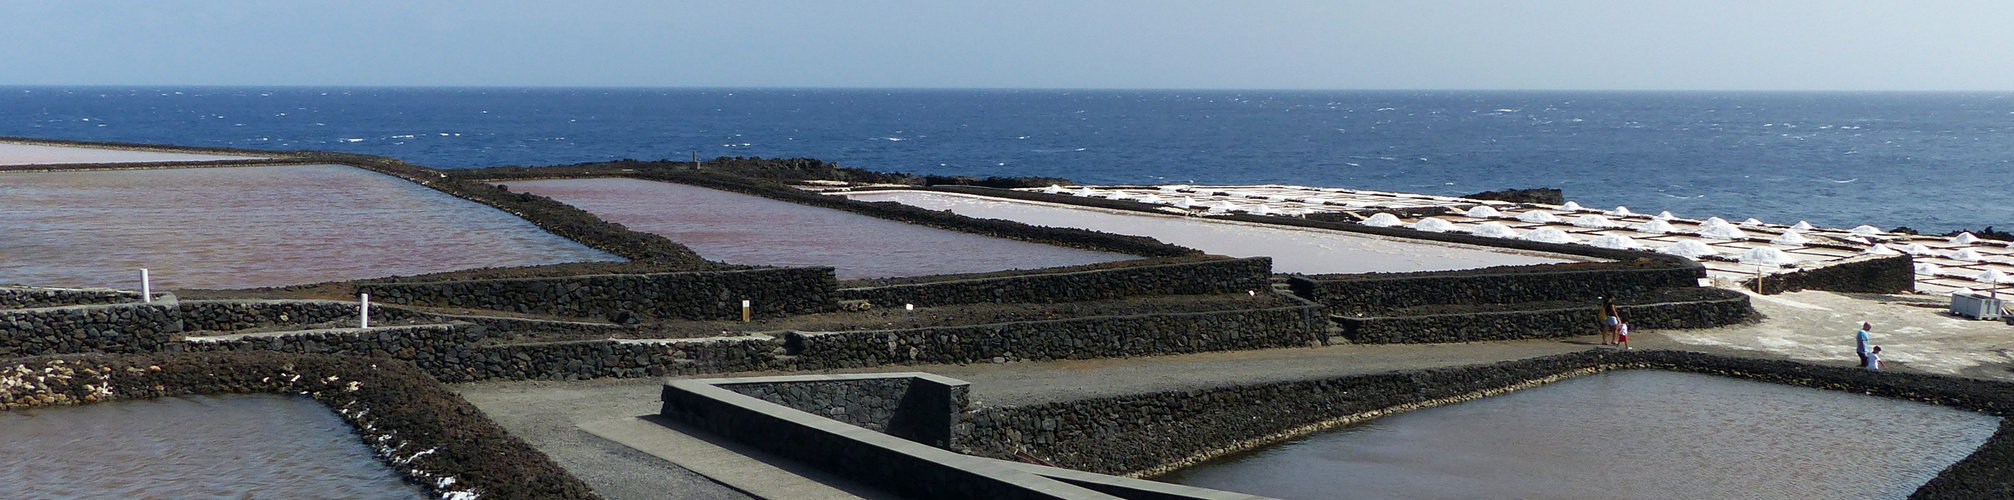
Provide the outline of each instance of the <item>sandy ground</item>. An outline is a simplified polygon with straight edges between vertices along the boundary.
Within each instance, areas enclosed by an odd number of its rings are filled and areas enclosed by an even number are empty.
[[[1871,340],[1883,348],[1882,358],[1889,368],[1979,378],[2014,381],[2014,373],[2007,368],[2014,363],[2014,327],[1998,321],[1980,321],[1948,314],[1948,297],[1929,295],[1874,295],[1808,291],[1753,298],[1751,303],[1767,318],[1753,324],[1713,329],[1652,331],[1637,336],[1638,347],[1690,349],[1737,355],[1792,359],[1819,363],[1851,365],[1858,363],[1854,350],[1854,333],[1863,321],[1872,323]]]
[[[178,161],[206,161],[256,159],[256,157],[213,155],[201,154],[74,147],[0,142],[0,165],[30,165],[151,162]]]

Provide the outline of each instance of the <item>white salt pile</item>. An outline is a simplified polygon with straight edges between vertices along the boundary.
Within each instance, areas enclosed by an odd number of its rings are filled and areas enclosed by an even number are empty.
[[[1521,239],[1531,241],[1549,243],[1574,243],[1579,240],[1561,230],[1553,228],[1540,228],[1531,231],[1522,236]]]
[[[1107,194],[1106,198],[1113,200],[1126,200],[1131,199],[1131,195],[1127,193],[1123,192],[1114,191]]]
[[[1864,252],[1868,254],[1879,255],[1899,255],[1901,253],[1883,244],[1874,244]]]
[[[1771,240],[1772,243],[1784,245],[1802,246],[1808,244],[1811,240],[1795,231],[1786,231],[1776,238]]]
[[[1559,221],[1558,217],[1554,216],[1552,213],[1540,210],[1533,210],[1522,213],[1516,217],[1521,221],[1535,223],[1554,223]]]
[[[1273,211],[1269,205],[1263,203],[1259,203],[1247,208],[1247,212],[1252,215],[1271,215]]]
[[[1725,220],[1718,217],[1710,217],[1701,223],[1704,228],[1713,228],[1727,226],[1731,225]]]
[[[1678,218],[1669,211],[1663,211],[1653,217],[1653,219],[1662,220],[1666,220],[1666,221]]]
[[[1043,189],[1042,192],[1048,194],[1057,194],[1062,192],[1064,190],[1059,186],[1053,184]]]
[[[1084,187],[1071,194],[1076,196],[1085,197],[1090,197],[1094,195],[1094,191],[1088,187]]]
[[[1796,260],[1778,249],[1767,247],[1756,247],[1743,252],[1738,258],[1739,262],[1755,265],[1769,265],[1780,266],[1794,264]]]
[[[1572,221],[1572,225],[1579,227],[1592,228],[1610,228],[1619,227],[1621,226],[1605,216],[1589,214],[1577,217]]]
[[[1710,225],[1699,233],[1701,237],[1712,239],[1733,240],[1740,240],[1748,238],[1746,233],[1739,229],[1723,221],[1720,225],[1714,226]]]
[[[1144,194],[1138,200],[1144,203],[1159,204],[1165,203],[1164,202],[1163,198],[1154,194]]]
[[[1362,224],[1375,227],[1389,227],[1401,225],[1403,221],[1393,214],[1387,213],[1378,213],[1364,220]]]
[[[1560,207],[1567,211],[1577,211],[1584,210],[1584,207],[1573,201],[1568,201]]]
[[[1710,246],[1695,240],[1684,240],[1657,250],[1657,252],[1694,259],[1719,253]]]
[[[1852,234],[1860,236],[1877,236],[1883,233],[1882,231],[1875,227],[1870,225],[1862,225],[1854,228],[1849,231]]]
[[[1465,213],[1466,217],[1477,218],[1482,218],[1501,217],[1502,213],[1494,208],[1486,205],[1479,205],[1472,208]]]
[[[1476,225],[1478,226],[1470,233],[1479,236],[1493,237],[1500,238],[1516,238],[1520,235],[1515,230],[1501,223],[1493,222],[1486,222]]]
[[[1453,230],[1455,227],[1452,223],[1438,218],[1428,217],[1420,220],[1409,226],[1412,229],[1424,231],[1439,232],[1445,232]]]
[[[1605,235],[1589,240],[1586,244],[1602,248],[1615,249],[1633,249],[1640,246],[1633,238],[1623,235]]]
[[[1185,209],[1189,209],[1195,205],[1193,198],[1185,196],[1174,204],[1175,207]]]
[[[1816,227],[1805,221],[1800,220],[1797,224],[1791,226],[1792,229],[1800,231],[1808,231],[1813,229]]]
[[[1621,217],[1636,215],[1625,206],[1619,206],[1609,214]]]
[[[1914,264],[1914,269],[1917,274],[1928,275],[1935,275],[1941,272],[1942,268],[1934,264],[1918,262]]]
[[[1747,218],[1740,226],[1745,227],[1752,228],[1761,227],[1765,225],[1765,223],[1755,218]]]
[[[1996,269],[1990,269],[1973,277],[1974,281],[1996,284],[2014,282],[2008,275]]]
[[[1955,260],[1974,262],[1981,260],[1981,254],[1971,248],[1966,248],[1944,254],[1945,257]]]
[[[1932,249],[1921,244],[1915,243],[1911,243],[1898,249],[1902,252],[1914,255],[1925,255],[1933,253]]]
[[[1970,232],[1962,232],[1957,236],[1950,239],[1951,243],[1970,245],[1980,240]]]
[[[1664,220],[1654,219],[1637,225],[1634,228],[1637,232],[1649,234],[1662,234],[1674,231],[1677,229]]]

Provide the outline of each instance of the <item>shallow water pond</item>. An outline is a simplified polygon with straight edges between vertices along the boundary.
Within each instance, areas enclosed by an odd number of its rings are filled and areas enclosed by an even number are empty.
[[[473,268],[621,260],[615,256],[548,233],[521,218],[389,176],[344,165],[290,166],[0,173],[0,283],[140,289],[138,268],[150,268],[155,287],[248,288],[439,272]]]
[[[320,403],[304,397],[269,395],[239,395],[168,398],[0,413],[0,488],[11,498],[428,498],[426,491],[402,481],[397,473],[377,460],[347,424]]]
[[[1391,416],[1200,465],[1159,478],[1163,481],[1289,499],[1374,498],[1616,498],[1667,499],[1730,498],[1903,498],[1951,464],[1971,454],[1998,429],[1999,418],[1939,406],[1861,395],[1686,373],[1634,370],[1585,376],[1501,396]]]
[[[13,165],[41,165],[95,163],[120,163],[186,161],[207,161],[253,159],[257,157],[169,152],[111,149],[0,142],[0,166]]]
[[[872,191],[846,194],[849,198],[865,201],[892,201],[934,210],[947,210],[971,217],[1005,219],[1033,225],[1074,228],[1150,237],[1172,244],[1199,249],[1207,253],[1237,257],[1272,256],[1275,272],[1315,274],[1456,270],[1506,265],[1523,265],[1591,260],[1567,255],[1548,255],[1476,246],[1431,243],[1323,230],[1307,229],[1169,215],[1159,215],[954,194],[911,191]]]
[[[603,178],[518,181],[506,183],[510,189],[554,198],[639,231],[658,234],[689,247],[705,258],[737,264],[781,266],[832,266],[840,279],[921,276],[1056,267],[1135,259],[1140,257],[998,238],[905,223],[853,213],[681,184],[633,179]]]

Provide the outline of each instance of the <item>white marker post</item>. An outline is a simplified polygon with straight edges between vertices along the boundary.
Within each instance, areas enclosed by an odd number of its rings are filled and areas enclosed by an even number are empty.
[[[140,269],[140,272],[142,280],[142,287],[143,303],[152,303],[150,276],[149,269]]]
[[[913,311],[915,307],[912,303],[905,303],[905,310],[908,311]]]
[[[742,318],[744,322],[749,322],[751,319],[751,301],[746,299],[741,302],[742,310]]]
[[[370,328],[369,321],[369,314],[370,302],[368,293],[362,293],[360,296],[360,328],[366,329]]]

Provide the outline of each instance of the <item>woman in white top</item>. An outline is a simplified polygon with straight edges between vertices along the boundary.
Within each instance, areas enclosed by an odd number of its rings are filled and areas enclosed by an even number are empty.
[[[1881,370],[1881,365],[1880,354],[1882,350],[1880,346],[1874,346],[1868,355],[1866,368],[1873,370]]]

